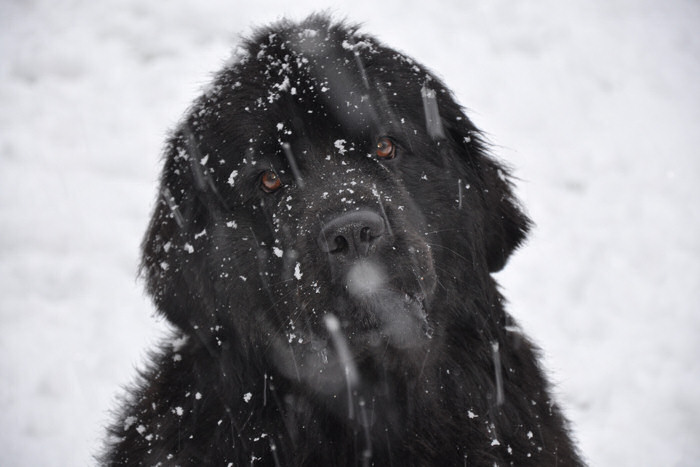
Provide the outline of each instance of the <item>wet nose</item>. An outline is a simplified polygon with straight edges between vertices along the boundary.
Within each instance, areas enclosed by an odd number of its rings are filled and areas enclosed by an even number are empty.
[[[360,210],[345,213],[333,218],[323,225],[318,240],[318,245],[321,251],[340,257],[363,257],[368,255],[374,242],[385,233],[385,225],[382,217],[374,211],[368,210]]]

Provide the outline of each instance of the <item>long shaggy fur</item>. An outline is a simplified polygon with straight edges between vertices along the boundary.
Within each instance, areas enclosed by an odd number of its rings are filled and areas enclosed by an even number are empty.
[[[513,196],[506,169],[488,155],[483,138],[441,81],[418,63],[351,27],[319,15],[298,23],[282,22],[258,31],[238,51],[193,106],[168,140],[158,201],[144,241],[142,272],[158,311],[179,331],[154,354],[111,428],[102,462],[107,465],[429,466],[460,465],[572,466],[582,465],[538,362],[536,351],[506,311],[492,274],[503,267],[512,251],[521,244],[530,225]]]

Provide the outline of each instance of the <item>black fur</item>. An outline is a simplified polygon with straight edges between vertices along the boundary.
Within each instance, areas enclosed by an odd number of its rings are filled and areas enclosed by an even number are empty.
[[[488,155],[482,137],[442,83],[418,63],[348,26],[314,15],[300,24],[282,22],[257,32],[194,105],[169,140],[158,202],[143,244],[143,273],[158,310],[178,329],[178,334],[157,352],[112,428],[102,463],[110,465],[428,466],[463,465],[569,466],[581,463],[537,361],[536,351],[507,313],[491,273],[500,270],[527,233],[529,222],[514,200],[506,170]],[[376,155],[377,141],[387,136],[396,149],[395,158],[383,160]],[[260,189],[265,171],[274,170],[283,183],[277,191]]]

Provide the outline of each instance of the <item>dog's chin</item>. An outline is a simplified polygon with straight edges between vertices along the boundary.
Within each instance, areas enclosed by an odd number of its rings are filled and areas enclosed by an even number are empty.
[[[409,349],[422,347],[428,342],[432,335],[432,330],[424,304],[425,300],[421,293],[410,293],[389,289],[380,289],[361,297],[355,297],[354,315],[360,319],[364,318],[364,322],[353,322],[353,317],[348,317],[347,328],[348,339],[352,345],[357,345],[370,348],[382,347],[388,345],[397,349]]]
[[[348,384],[358,384],[369,367],[375,373],[379,367],[389,368],[395,365],[402,366],[416,362],[414,356],[419,355],[429,347],[433,331],[425,305],[426,300],[422,292],[410,293],[383,286],[361,294],[338,294],[332,312],[325,314],[322,326],[310,332],[305,332],[300,328],[290,335],[273,339],[269,347],[271,363],[287,378],[315,388],[318,392],[330,394],[343,389]]]
[[[406,291],[391,287],[390,284],[382,284],[375,287],[349,288],[345,294],[337,299],[341,331],[351,347],[357,350],[363,349],[370,350],[388,346],[398,349],[422,348],[431,339],[432,331],[425,306],[426,298],[421,291]]]
[[[406,290],[419,288],[418,283],[413,287],[401,286],[390,280],[382,267],[373,262],[359,262],[350,268],[346,276],[345,293],[337,298],[339,316],[343,333],[353,348],[374,348],[387,345],[399,349],[422,348],[431,337],[432,333],[425,304],[426,298],[422,290]]]

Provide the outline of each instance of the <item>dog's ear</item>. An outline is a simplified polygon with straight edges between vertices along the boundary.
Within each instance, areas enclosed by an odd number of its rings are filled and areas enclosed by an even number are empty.
[[[512,252],[523,242],[532,223],[523,211],[513,193],[512,185],[507,169],[489,155],[480,133],[463,112],[459,119],[455,119],[448,127],[450,136],[478,182],[484,209],[483,235],[485,248],[486,260],[489,271],[496,272],[503,268]]]
[[[160,182],[160,187],[153,214],[142,244],[141,275],[145,278],[147,291],[151,296],[159,312],[174,324],[184,330],[192,326],[189,310],[202,307],[196,303],[207,297],[195,297],[195,291],[207,290],[205,275],[206,265],[205,256],[205,246],[200,238],[205,235],[208,221],[206,209],[201,194],[197,189],[199,181],[193,171],[199,164],[198,154],[193,154],[188,139],[188,133],[178,129],[168,140],[165,151],[165,159]]]
[[[523,212],[513,194],[512,186],[506,169],[488,156],[483,156],[479,162],[484,183],[484,197],[486,205],[485,226],[484,234],[488,267],[491,272],[496,272],[503,268],[512,252],[522,244],[531,225],[531,221]]]

